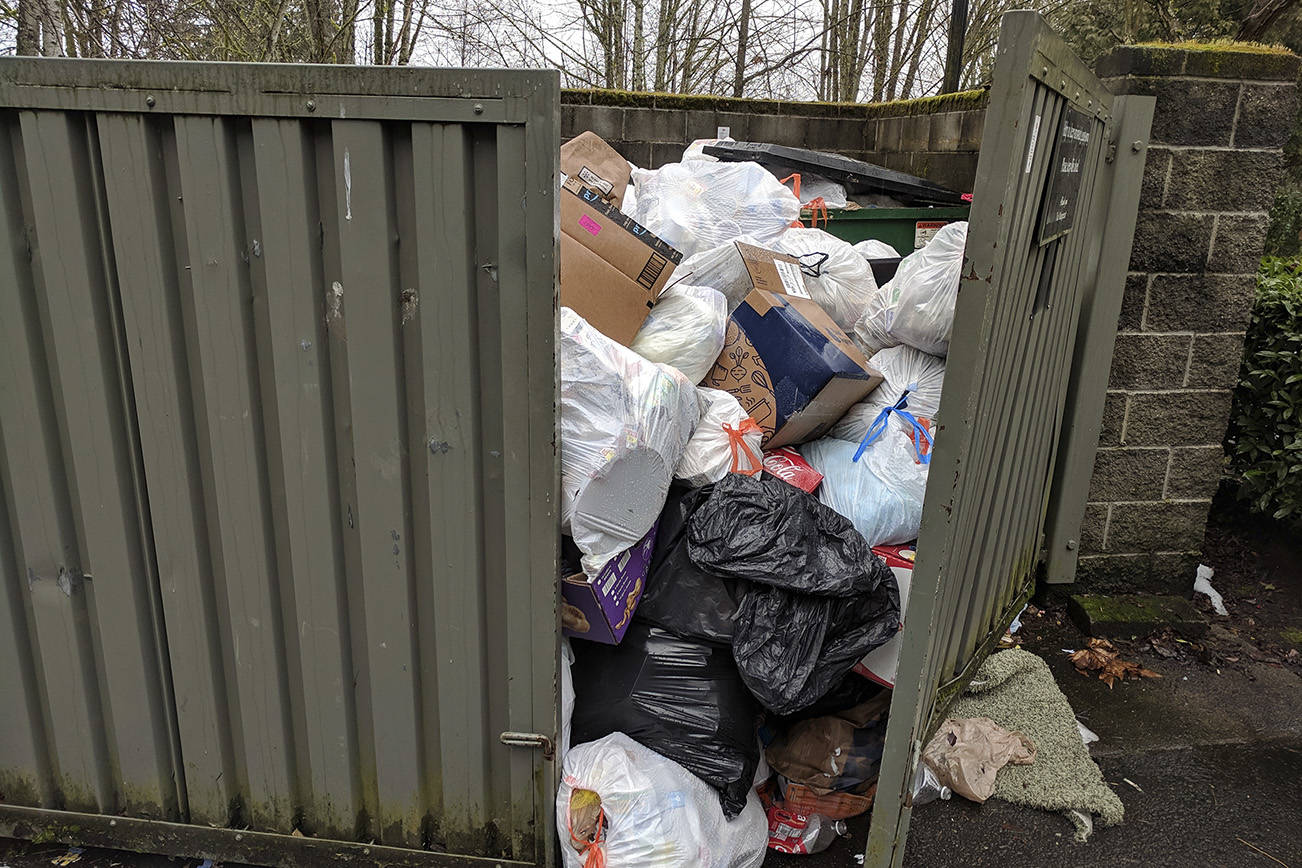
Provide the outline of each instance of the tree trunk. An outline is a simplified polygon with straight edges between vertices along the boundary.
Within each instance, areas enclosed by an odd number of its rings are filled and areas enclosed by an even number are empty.
[[[738,39],[736,47],[736,53],[732,96],[738,98],[743,97],[744,81],[744,74],[747,57],[750,19],[751,15],[751,0],[742,0],[740,15],[738,25]]]
[[[632,0],[632,5],[634,17],[633,30],[632,83],[634,90],[645,91],[647,87],[644,22],[645,10],[645,0]]]

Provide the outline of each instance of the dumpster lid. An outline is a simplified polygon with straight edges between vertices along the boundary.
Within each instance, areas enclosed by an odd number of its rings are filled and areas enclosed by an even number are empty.
[[[882,193],[902,198],[915,205],[963,205],[961,194],[921,178],[836,154],[759,142],[720,142],[703,147],[703,152],[724,161],[754,161],[779,175],[791,172],[804,172],[816,174],[844,185],[850,193]]]

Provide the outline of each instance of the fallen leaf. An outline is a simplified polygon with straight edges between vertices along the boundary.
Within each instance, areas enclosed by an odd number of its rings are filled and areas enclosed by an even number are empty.
[[[1262,583],[1262,588],[1268,591],[1274,591],[1278,589],[1274,584],[1268,583]]]
[[[1071,654],[1070,660],[1075,668],[1083,675],[1098,671],[1098,678],[1112,688],[1116,680],[1124,681],[1128,677],[1138,677],[1161,678],[1160,674],[1129,661],[1120,658],[1111,642],[1101,638],[1090,638],[1086,647]]]

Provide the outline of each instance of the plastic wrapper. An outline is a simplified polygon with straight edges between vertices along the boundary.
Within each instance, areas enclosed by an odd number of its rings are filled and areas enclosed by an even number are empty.
[[[698,387],[697,391],[702,409],[700,420],[685,448],[674,473],[676,479],[692,486],[700,486],[717,481],[731,471],[752,475],[763,470],[763,454],[761,450],[762,430],[748,415],[734,396],[721,390]]]
[[[685,150],[681,158],[682,162],[697,160],[708,162],[719,162],[718,158],[712,155],[704,153],[703,148],[712,145],[716,145],[722,142],[731,142],[736,141],[730,137],[722,139],[698,139],[691,142]]]
[[[845,209],[848,204],[848,198],[845,186],[839,183],[816,174],[802,174],[799,193],[799,199],[803,207],[818,199],[822,199],[826,208],[833,209]]]
[[[676,279],[688,280],[699,285],[709,286],[723,293],[727,301],[727,308],[729,315],[739,306],[752,289],[751,278],[736,247],[737,242],[760,247],[766,246],[753,236],[743,235],[726,241],[708,249],[700,251],[684,259],[673,273]]]
[[[860,444],[832,437],[825,437],[799,446],[800,453],[825,477],[818,491],[819,500],[848,519],[871,545],[908,542],[918,537],[926,488],[928,465],[918,461],[917,448],[903,426],[891,417],[881,436],[866,447],[858,462],[853,459]]]
[[[894,278],[870,298],[862,316],[854,328],[854,337],[867,356],[887,347],[907,344],[934,355],[947,355],[960,279],[968,224],[961,221],[945,225],[926,246],[906,256],[900,263]]]
[[[891,245],[883,241],[875,239],[867,239],[853,244],[854,250],[867,260],[876,259],[891,259],[900,258],[901,254]]]
[[[759,711],[726,646],[681,638],[635,619],[619,646],[605,646],[574,639],[576,704],[572,723],[574,743],[581,744],[619,731],[680,765],[717,791],[725,816],[736,817],[746,805],[760,755],[755,730]]]
[[[712,248],[743,235],[753,236],[762,244],[779,236],[799,216],[800,205],[795,195],[759,164],[751,162],[726,163],[691,160],[683,163],[671,163],[653,171],[637,171],[634,176],[637,192],[636,221],[687,256]]]
[[[574,656],[568,639],[561,639],[561,734],[558,761],[563,762],[571,746],[571,722],[575,701],[575,695],[571,670],[574,660]]]
[[[680,765],[641,745],[623,733],[616,733],[573,749],[565,761],[556,799],[556,816],[564,863],[567,868],[579,868],[591,864],[604,864],[614,868],[756,868],[763,863],[768,836],[768,823],[757,794],[750,793],[739,816],[729,822],[721,811],[715,794]],[[589,862],[590,851],[596,849],[604,856],[604,862]]]
[[[789,714],[812,705],[830,691],[864,654],[888,640],[898,628],[899,598],[895,577],[848,521],[809,494],[774,477],[729,475],[719,482],[689,520],[688,553],[694,564],[706,573],[746,583],[733,621],[732,652],[746,685],[761,703],[776,714]]]
[[[945,372],[945,359],[902,345],[881,350],[870,359],[870,365],[883,375],[883,382],[863,401],[853,406],[830,431],[830,435],[839,439],[858,442],[866,435],[871,425],[885,407],[894,406],[908,389],[906,408],[914,416],[935,421],[938,416]]]
[[[695,489],[675,484],[671,487],[660,521],[652,560],[643,594],[635,614],[635,619],[655,625],[681,638],[696,639],[730,645],[735,625],[733,620],[746,583],[711,575],[698,568],[688,555],[686,534],[688,522],[714,489],[712,485]]]
[[[812,300],[819,304],[840,328],[848,333],[852,332],[869,299],[878,289],[868,262],[845,241],[817,228],[790,228],[773,242],[770,248],[799,258],[806,288]]]
[[[653,363],[599,333],[569,308],[560,309],[562,522],[583,554],[582,567],[589,576],[596,576],[605,563],[640,540],[652,526],[663,504],[673,471],[700,415],[696,389],[677,368]]]
[[[710,372],[723,348],[728,316],[727,300],[722,293],[708,287],[689,285],[681,282],[668,287],[655,303],[630,346],[632,350],[650,361],[674,366],[694,384],[699,383]]]

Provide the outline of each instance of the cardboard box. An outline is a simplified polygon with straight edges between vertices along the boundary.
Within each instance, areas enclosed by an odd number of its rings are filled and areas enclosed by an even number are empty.
[[[568,178],[575,178],[585,186],[598,192],[603,200],[619,208],[631,176],[630,164],[619,153],[593,132],[586,131],[560,146],[560,170]]]
[[[681,258],[681,253],[602,199],[598,193],[571,177],[562,186],[560,192],[560,304],[572,309],[603,334],[626,346],[632,341]]]
[[[657,531],[658,522],[637,544],[610,561],[593,580],[580,571],[562,579],[562,597],[563,603],[562,624],[565,635],[608,644],[618,644],[626,632],[645,587]]]
[[[815,439],[831,428],[851,406],[861,400],[882,382],[882,376],[870,366],[862,353],[816,302],[809,300],[796,258],[742,244],[737,244],[754,287],[729,319],[724,348],[715,367],[700,385],[730,391],[764,431],[764,448],[769,449]]]
[[[894,686],[903,632],[897,634],[884,644],[872,650],[853,667],[856,673],[888,688]],[[916,552],[914,544],[901,545],[881,545],[873,547],[873,552],[885,561],[895,576],[899,590],[902,632]]]

